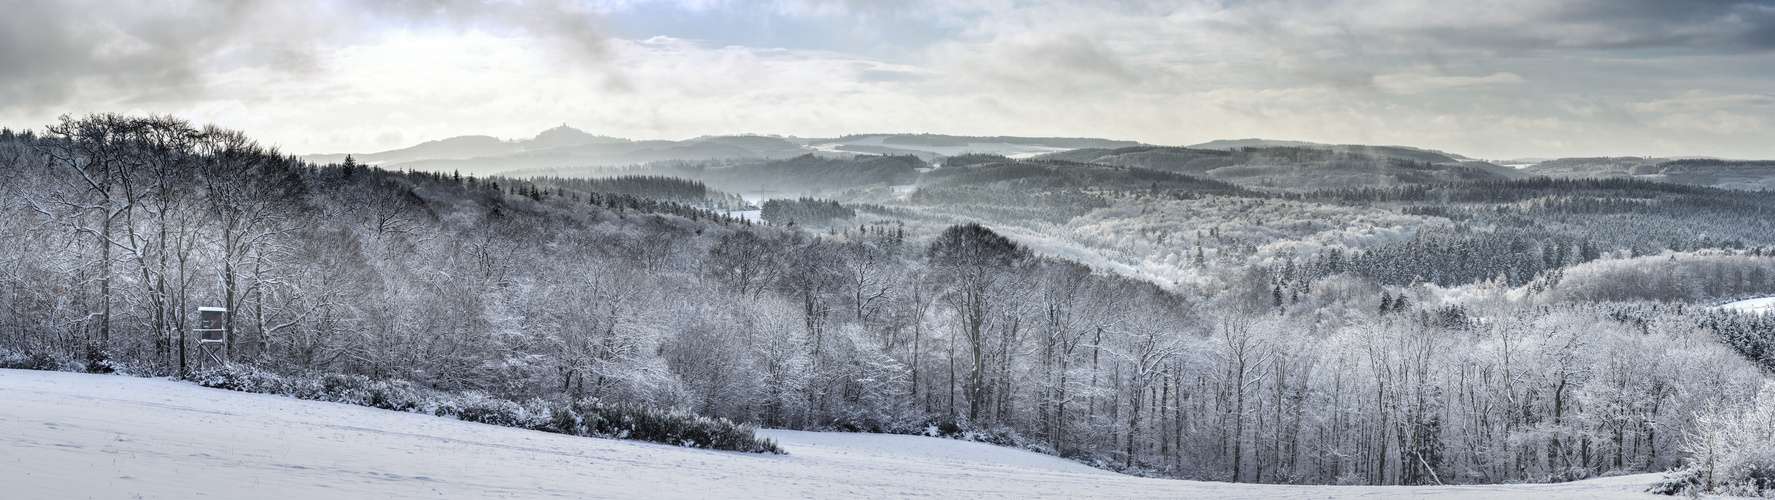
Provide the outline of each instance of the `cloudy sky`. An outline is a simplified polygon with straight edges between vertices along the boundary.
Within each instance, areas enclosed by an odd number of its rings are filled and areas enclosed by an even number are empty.
[[[774,1],[520,0],[114,1],[24,0],[9,2],[0,18],[0,126],[38,129],[62,113],[153,112],[236,128],[293,153],[380,151],[461,134],[522,138],[561,124],[617,137],[679,139],[710,134],[748,133],[817,136],[878,132],[1107,137],[1170,145],[1253,137],[1323,142],[1413,145],[1491,159],[1605,155],[1706,155],[1736,158],[1775,158],[1775,1],[1699,0],[1307,0],[1205,1],[1077,0],[778,0]]]

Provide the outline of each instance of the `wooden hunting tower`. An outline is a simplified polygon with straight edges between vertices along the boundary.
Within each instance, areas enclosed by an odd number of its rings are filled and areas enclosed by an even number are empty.
[[[226,364],[228,357],[225,325],[227,309],[210,307],[198,307],[199,319],[194,331],[198,338],[199,362],[218,366]]]

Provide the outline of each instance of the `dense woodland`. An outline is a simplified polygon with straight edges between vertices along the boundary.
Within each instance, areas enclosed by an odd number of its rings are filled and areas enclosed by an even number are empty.
[[[594,193],[619,195],[663,201],[721,210],[744,210],[752,207],[739,196],[709,189],[701,182],[676,177],[628,175],[600,178],[573,178],[546,176],[529,178],[527,183],[555,188],[557,197],[565,195],[567,190],[590,194]]]
[[[760,218],[773,224],[792,226],[797,223],[818,225],[823,227],[831,225],[834,220],[847,221],[855,217],[855,210],[841,205],[836,201],[804,197],[795,199],[771,199],[763,203]]]
[[[1052,160],[947,165],[900,199],[882,185],[908,183],[916,157],[778,160],[777,170],[860,161],[871,180],[845,184],[835,172],[820,181],[869,206],[805,200],[782,204],[855,219],[829,228],[748,223],[693,195],[703,184],[682,182],[490,179],[297,161],[235,132],[161,117],[95,115],[28,132],[0,132],[0,356],[53,358],[66,367],[173,376],[198,367],[191,331],[197,306],[227,307],[231,361],[285,373],[344,373],[513,398],[583,398],[667,408],[785,428],[966,435],[1143,474],[1243,482],[1411,484],[1559,481],[1616,472],[1665,470],[1693,457],[1701,409],[1752,407],[1770,364],[1770,322],[1702,307],[1721,300],[1775,292],[1765,193],[1611,181],[1569,184],[1505,180],[1304,193],[1264,191],[1173,172]],[[1170,270],[1187,279],[1153,279],[1134,259]],[[1070,258],[1053,248],[1101,251],[1098,261]]]

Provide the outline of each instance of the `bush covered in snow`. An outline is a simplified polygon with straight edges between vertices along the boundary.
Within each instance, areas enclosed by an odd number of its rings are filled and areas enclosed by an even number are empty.
[[[414,411],[422,408],[425,398],[409,382],[402,380],[375,380],[361,375],[327,374],[321,378],[322,393],[331,401],[398,411]]]
[[[722,418],[708,418],[681,411],[671,411],[637,405],[588,399],[555,406],[544,430],[566,434],[640,440],[700,448],[746,452],[784,454],[771,439],[755,437],[755,427]]]
[[[234,364],[218,368],[196,371],[190,374],[187,379],[200,385],[207,387],[246,392],[285,395],[303,399],[328,400],[320,395],[320,386],[316,380],[308,380],[297,378],[287,378],[278,374],[243,364]]]
[[[1766,381],[1753,402],[1747,405],[1718,407],[1702,412],[1697,418],[1697,428],[1686,437],[1683,447],[1690,455],[1684,467],[1668,474],[1664,480],[1652,487],[1649,492],[1666,494],[1712,493],[1743,496],[1767,496],[1775,493],[1775,381]]]
[[[251,366],[238,364],[196,372],[189,378],[202,386],[246,392],[283,395],[299,398],[456,418],[464,421],[582,436],[639,440],[689,447],[758,453],[785,454],[772,440],[755,436],[756,427],[722,418],[706,418],[689,412],[667,410],[632,404],[589,399],[566,403],[534,399],[521,403],[472,391],[458,394],[421,388],[403,380],[377,380],[362,375],[328,374],[313,376],[285,376]]]
[[[34,351],[32,352],[10,352],[0,353],[0,369],[16,369],[50,371],[58,371],[63,364],[50,354],[42,351]]]

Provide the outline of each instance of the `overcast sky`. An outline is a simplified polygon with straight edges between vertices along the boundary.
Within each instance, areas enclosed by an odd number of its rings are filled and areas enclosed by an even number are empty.
[[[1275,0],[1253,1],[1026,0],[528,1],[511,0],[135,1],[24,0],[8,2],[0,16],[0,126],[39,129],[64,113],[153,112],[236,128],[293,153],[381,151],[461,134],[521,138],[564,123],[594,133],[621,137],[681,139],[701,135],[747,133],[818,136],[876,132],[1103,137],[1169,145],[1252,137],[1344,143],[1412,145],[1490,159],[1609,155],[1704,155],[1775,159],[1775,2],[1615,0]]]

